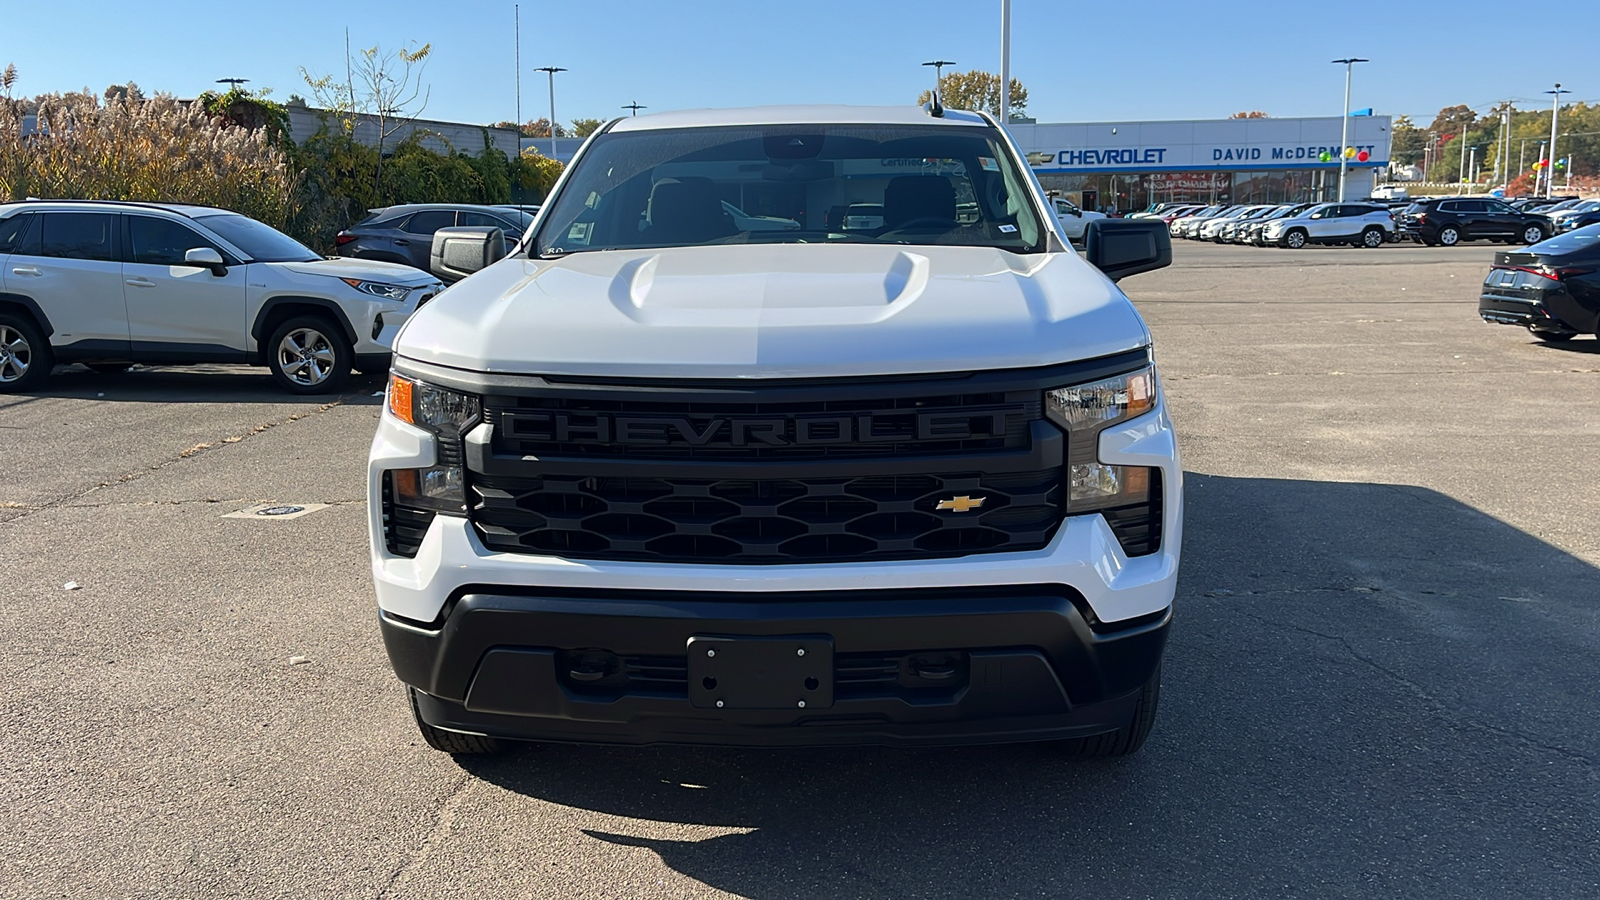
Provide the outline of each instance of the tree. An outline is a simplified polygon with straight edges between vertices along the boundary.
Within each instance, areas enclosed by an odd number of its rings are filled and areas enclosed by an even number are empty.
[[[1230,119],[1258,119],[1269,118],[1269,115],[1263,111],[1255,110],[1253,111],[1245,111],[1237,112],[1229,116]]]
[[[984,110],[998,117],[1000,113],[1000,80],[998,75],[978,70],[972,70],[965,73],[953,73],[943,76],[939,81],[940,100],[944,107],[953,109]],[[1020,115],[1027,105],[1028,92],[1018,79],[1012,78],[1010,84],[1010,110],[1013,116]],[[925,89],[919,96],[918,104],[927,104],[931,98],[931,93]]]
[[[586,118],[588,119],[574,119],[572,122],[572,136],[580,138],[586,138],[601,127],[604,123],[599,119]]]
[[[550,123],[548,117],[542,117],[537,119],[532,119],[520,125],[509,120],[505,120],[495,123],[493,127],[517,130],[522,137],[533,138],[550,138]],[[558,124],[556,128],[556,137],[562,138],[571,136],[567,128]]]
[[[1398,165],[1416,165],[1421,162],[1428,139],[1428,133],[1417,127],[1408,116],[1402,115],[1394,119],[1391,126],[1391,160]]]
[[[561,174],[564,168],[563,164],[540,154],[537,149],[530,147],[523,150],[518,161],[516,180],[519,188],[533,192],[542,199],[548,196],[549,191]]]
[[[269,142],[282,147],[289,138],[289,118],[287,110],[283,105],[265,98],[266,90],[257,95],[237,85],[233,85],[227,93],[219,94],[214,91],[206,91],[197,98],[197,102],[211,115],[239,127],[249,130],[264,129]],[[137,88],[130,83],[127,87],[136,92]],[[107,96],[109,101],[112,90],[108,87]]]
[[[314,77],[302,66],[300,73],[320,105],[341,115],[347,134],[354,137],[356,113],[376,117],[378,132],[378,156],[374,178],[375,192],[381,185],[384,147],[386,140],[425,111],[432,89],[423,84],[422,78],[431,50],[431,44],[416,45],[412,42],[405,47],[387,52],[379,45],[359,51],[359,59],[352,61],[347,55],[347,81],[341,85],[330,75]]]
[[[1431,132],[1453,136],[1477,121],[1476,113],[1469,107],[1464,104],[1442,108],[1429,128]]]

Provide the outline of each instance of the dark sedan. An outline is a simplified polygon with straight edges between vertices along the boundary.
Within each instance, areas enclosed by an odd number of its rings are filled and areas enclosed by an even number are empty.
[[[1524,326],[1537,338],[1544,341],[1565,341],[1579,334],[1596,334],[1600,329],[1600,224],[1592,224],[1521,250],[1498,252],[1480,296],[1479,315],[1488,323]]]
[[[508,253],[522,236],[533,219],[532,214],[512,207],[457,204],[406,204],[371,211],[368,217],[336,235],[337,252],[340,256],[400,263],[427,271],[433,234],[441,228],[456,226],[498,227],[504,230]]]

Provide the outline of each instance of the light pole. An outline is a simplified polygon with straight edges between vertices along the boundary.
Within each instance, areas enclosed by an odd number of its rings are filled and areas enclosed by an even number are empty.
[[[632,115],[636,117],[638,109],[648,108],[646,105],[640,105],[635,101],[627,105],[624,105],[620,108],[624,108],[632,110]]]
[[[1338,201],[1343,202],[1345,198],[1345,187],[1348,159],[1345,153],[1345,149],[1348,144],[1348,128],[1350,112],[1351,75],[1354,64],[1367,62],[1371,60],[1353,57],[1331,61],[1335,64],[1342,64],[1346,66],[1346,77],[1344,97],[1344,105],[1339,152],[1340,163],[1338,195]]]
[[[1548,175],[1549,166],[1545,165],[1536,176],[1536,181],[1534,193],[1536,197],[1540,191],[1540,183],[1539,179],[1544,178]],[[1538,161],[1545,161],[1545,149],[1547,142],[1539,140],[1538,157]],[[1548,188],[1546,188],[1546,196],[1549,196]]]
[[[230,84],[230,90],[239,88],[239,86],[250,81],[250,79],[238,78],[220,78],[215,81],[219,84]]]
[[[550,128],[551,150],[550,157],[553,161],[556,157],[556,131],[557,131],[553,82],[554,74],[568,70],[561,67],[547,66],[534,69],[548,73],[549,81],[550,113]]]
[[[1010,15],[1011,5],[1010,0],[1001,0],[1001,49],[1000,94],[1000,124],[1002,128],[1008,127],[1010,102],[1009,94],[1010,34]]]
[[[1560,83],[1555,83],[1554,89],[1544,92],[1553,95],[1553,100],[1551,134],[1549,145],[1548,166],[1549,174],[1546,184],[1546,198],[1551,197],[1553,192],[1554,161],[1556,154],[1557,126],[1560,98],[1560,94],[1572,92],[1562,89]]]

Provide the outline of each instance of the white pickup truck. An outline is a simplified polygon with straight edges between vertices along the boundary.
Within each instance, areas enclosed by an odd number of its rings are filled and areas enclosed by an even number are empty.
[[[1048,200],[1052,210],[1061,228],[1068,238],[1079,243],[1083,242],[1089,222],[1108,218],[1105,214],[1093,211],[1083,210],[1070,201],[1059,197],[1053,197]]]

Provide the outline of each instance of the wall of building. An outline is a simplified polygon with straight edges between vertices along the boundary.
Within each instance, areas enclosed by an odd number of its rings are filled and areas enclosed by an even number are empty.
[[[486,132],[492,146],[513,157],[520,152],[519,135],[515,130],[470,124],[423,119],[409,119],[398,122],[389,119],[385,124],[385,130],[394,129],[384,140],[384,147],[391,148],[415,133],[421,134],[420,143],[429,149],[443,153],[459,151],[474,155],[483,151]],[[339,128],[339,122],[333,113],[313,107],[293,105],[288,107],[291,139],[299,143],[311,137],[326,123],[330,129]],[[379,120],[376,116],[361,114],[355,117],[354,137],[361,143],[375,147],[378,143]]]
[[[1391,139],[1389,116],[1352,116],[1347,141],[1341,145],[1341,117],[1133,122],[1014,124],[1009,128],[1046,190],[1061,193],[1094,208],[1138,209],[1162,200],[1256,202],[1327,200],[1336,199],[1341,146],[1350,146],[1369,157],[1364,161],[1348,161],[1345,196],[1350,199],[1368,196],[1378,173],[1388,166]],[[1327,163],[1319,159],[1324,151],[1333,158]]]

